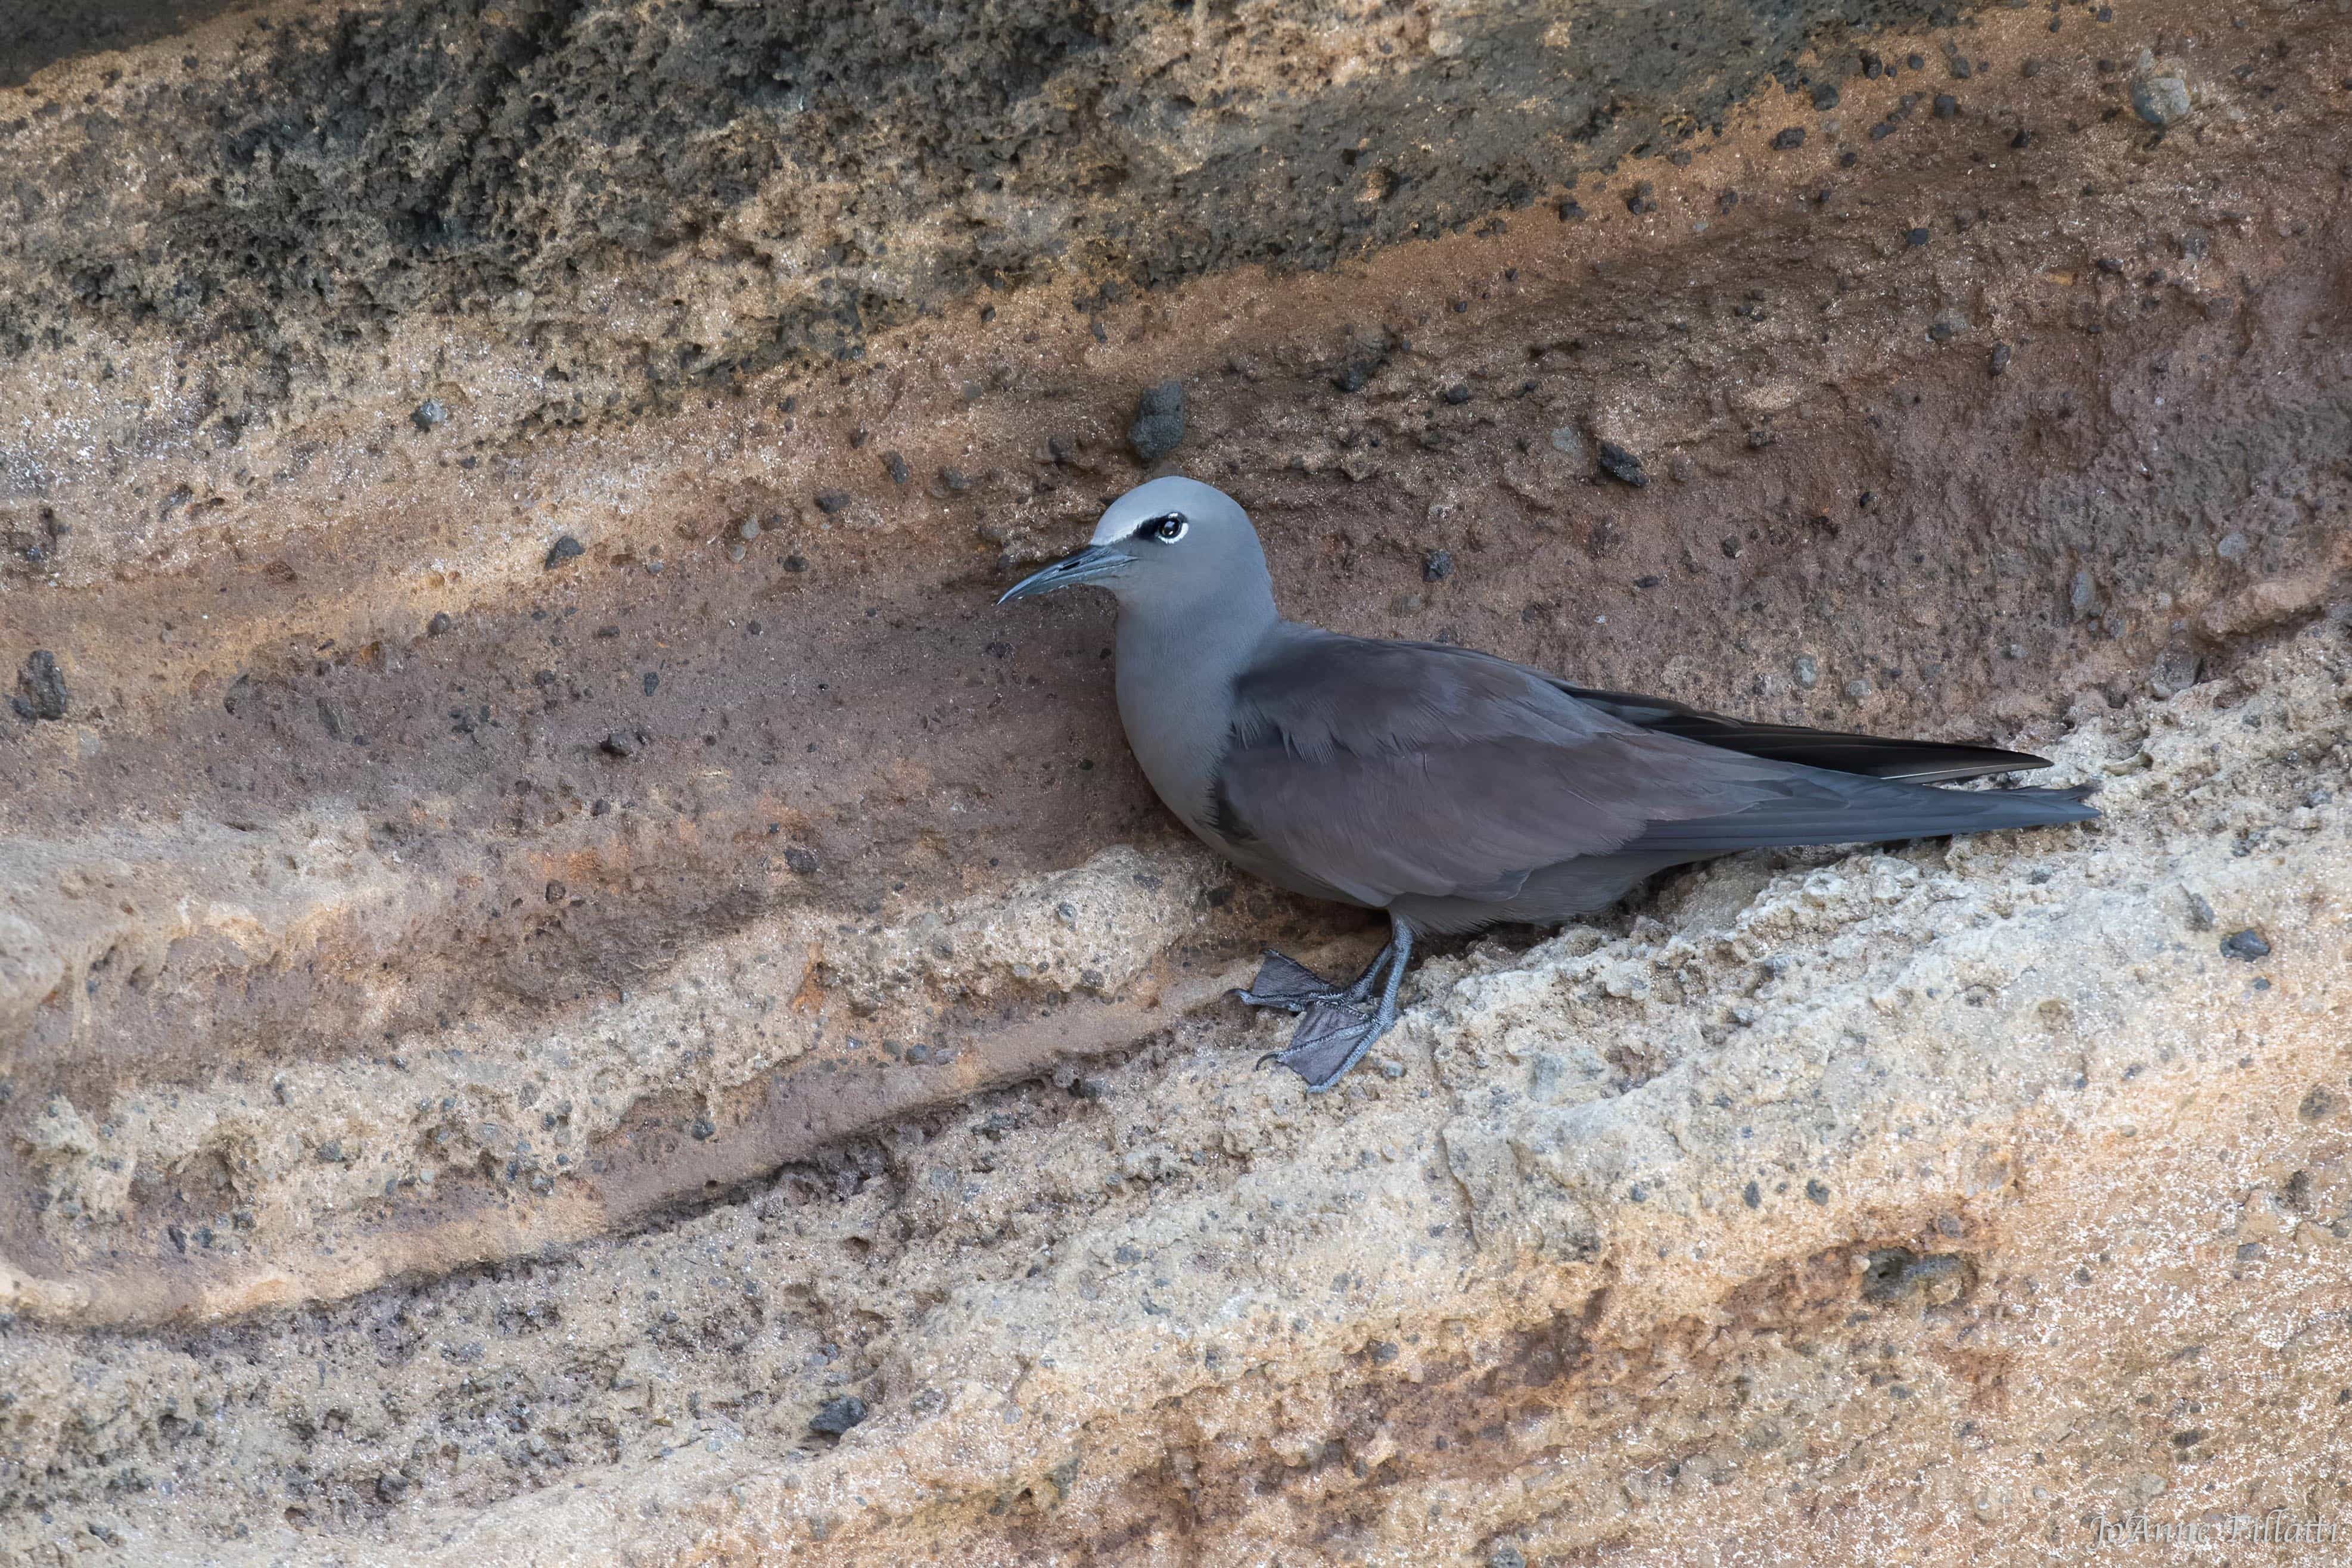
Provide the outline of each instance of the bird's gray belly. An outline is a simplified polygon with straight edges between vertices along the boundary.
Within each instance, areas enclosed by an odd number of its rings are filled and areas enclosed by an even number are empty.
[[[1386,907],[1420,929],[1446,933],[1465,932],[1505,922],[1550,926],[1609,907],[1648,876],[1687,860],[1689,857],[1660,854],[1624,854],[1581,857],[1532,871],[1517,893],[1502,900],[1435,895],[1402,894],[1391,900]]]

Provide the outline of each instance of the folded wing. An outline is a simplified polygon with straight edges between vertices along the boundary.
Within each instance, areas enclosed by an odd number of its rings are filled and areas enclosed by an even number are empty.
[[[1584,691],[1510,662],[1452,647],[1356,639],[1296,627],[1236,681],[1232,735],[1213,784],[1215,826],[1343,897],[1379,906],[1402,895],[1507,900],[1533,871],[1582,857],[1624,854],[1694,858],[1748,847],[1912,837],[2084,818],[2097,814],[2063,791],[1951,792],[1873,775],[1876,767],[1914,769],[1912,776],[1955,777],[2042,764],[2021,754],[1964,747],[1965,759],[1867,737],[1752,725],[1647,699]],[[1855,765],[1841,772],[1799,756],[1839,756]]]

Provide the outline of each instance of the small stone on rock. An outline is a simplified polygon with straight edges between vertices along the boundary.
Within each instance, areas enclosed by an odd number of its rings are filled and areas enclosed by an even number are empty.
[[[1644,488],[1648,482],[1645,471],[1638,457],[1612,442],[1602,440],[1598,443],[1598,458],[1601,468],[1612,477],[1634,488]]]
[[[854,1395],[835,1398],[825,1402],[809,1422],[810,1430],[836,1436],[845,1433],[866,1419],[867,1410],[863,1400]]]
[[[2192,107],[2186,82],[2178,76],[2161,75],[2137,78],[2131,83],[2130,97],[2133,110],[2145,123],[2162,128],[2186,118]]]
[[[1128,432],[1129,442],[1139,462],[1147,465],[1155,463],[1180,446],[1185,437],[1184,395],[1181,381],[1171,379],[1150,388],[1139,399],[1137,415]]]
[[[40,721],[63,720],[69,707],[69,695],[57,659],[49,650],[36,650],[27,657],[17,679],[21,694],[12,704],[21,718]]]
[[[2252,929],[2245,929],[2231,934],[2221,942],[2221,951],[2225,956],[2251,963],[2266,956],[2271,952],[2271,945]]]

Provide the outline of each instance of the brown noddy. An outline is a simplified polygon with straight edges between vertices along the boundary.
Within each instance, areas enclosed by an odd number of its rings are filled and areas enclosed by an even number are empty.
[[[1107,588],[1118,600],[1115,691],[1129,742],[1155,792],[1190,830],[1233,864],[1297,893],[1387,911],[1391,940],[1354,983],[1338,986],[1271,950],[1244,1001],[1305,1015],[1287,1049],[1270,1055],[1321,1091],[1335,1083],[1395,1021],[1399,985],[1420,932],[1465,932],[1501,921],[1553,925],[1613,903],[1641,879],[1672,866],[1749,848],[1898,840],[2094,819],[2079,790],[1945,791],[1928,784],[2048,766],[2042,758],[1980,746],[1895,740],[1740,721],[1662,700],[1598,689],[1461,647],[1347,637],[1282,618],[1256,531],[1234,500],[1203,483],[1171,476],[1132,489],[1105,510],[1089,547],[1023,579],[999,603],[1085,584]]]

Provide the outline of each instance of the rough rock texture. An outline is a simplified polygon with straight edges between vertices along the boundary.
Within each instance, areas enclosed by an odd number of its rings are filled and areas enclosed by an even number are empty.
[[[794,6],[668,4],[115,5],[26,11],[0,82],[0,1562],[1594,1562],[2073,1560],[2115,1519],[2336,1521],[2352,1439],[2347,694],[2352,694],[2352,65],[2341,5],[1972,12],[1875,7]],[[1329,1098],[1246,1068],[1279,1031],[1219,1000],[1270,941],[1337,970],[1377,940],[1359,917],[1274,895],[1178,838],[1132,769],[1108,709],[1102,605],[989,605],[1140,474],[1129,426],[1164,384],[1182,387],[1182,446],[1150,455],[1250,504],[1295,613],[1360,631],[1454,638],[1607,682],[1785,719],[2026,743],[2101,790],[2104,825],[1960,845],[1735,861],[1678,877],[1594,927],[1441,949],[1378,1059]]]

